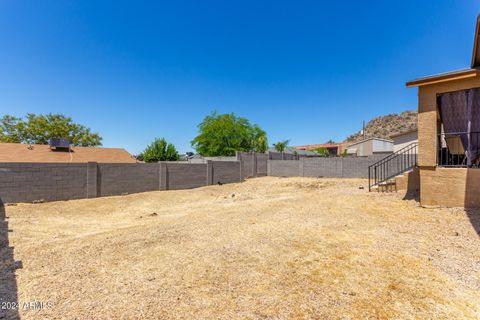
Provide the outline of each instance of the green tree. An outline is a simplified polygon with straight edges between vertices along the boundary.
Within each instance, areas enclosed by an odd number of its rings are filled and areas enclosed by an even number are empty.
[[[258,125],[253,125],[254,132],[253,149],[253,151],[260,152],[258,153],[263,153],[267,152],[268,148],[268,142],[266,132],[261,129]]]
[[[198,125],[199,133],[191,142],[193,148],[202,156],[231,156],[235,155],[235,151],[239,151],[250,152],[248,151],[265,152],[268,148],[268,142],[266,132],[261,129],[258,125],[252,125],[247,118],[237,117],[234,113],[224,114],[218,114],[214,112],[205,117],[202,122]]]
[[[56,114],[36,115],[30,112],[24,119],[5,114],[0,120],[0,142],[26,143],[39,144],[48,144],[50,138],[65,138],[70,140],[73,145],[78,146],[100,146],[102,139],[98,133],[92,133],[89,127],[73,122],[72,118],[61,114]]]
[[[24,124],[21,118],[16,117],[9,115],[4,115],[0,120],[0,142],[9,143],[21,143],[24,130]]]
[[[163,138],[156,138],[151,144],[147,146],[140,156],[144,159],[142,160],[146,162],[171,161],[175,161],[179,160],[179,155],[174,145],[169,143]]]
[[[289,143],[289,140],[283,140],[278,142],[273,145],[276,151],[280,152],[284,152]]]
[[[331,139],[327,141],[326,144],[335,144],[335,141]]]

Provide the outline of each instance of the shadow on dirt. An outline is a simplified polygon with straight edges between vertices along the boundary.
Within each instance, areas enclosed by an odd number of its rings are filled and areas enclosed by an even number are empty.
[[[13,247],[10,247],[9,240],[9,234],[8,223],[4,204],[0,201],[0,319],[20,319],[18,308],[18,296],[15,270],[20,267],[19,263],[14,261]]]
[[[480,236],[480,169],[476,168],[468,168],[467,171],[465,191],[465,202],[464,204],[465,210],[476,233]]]
[[[420,194],[418,190],[414,190],[412,191],[408,191],[406,192],[404,198],[403,196],[403,200],[415,200],[416,202],[420,202]]]
[[[472,225],[478,236],[479,235],[480,237],[480,209],[468,208],[466,208],[465,211],[470,220],[470,222]]]

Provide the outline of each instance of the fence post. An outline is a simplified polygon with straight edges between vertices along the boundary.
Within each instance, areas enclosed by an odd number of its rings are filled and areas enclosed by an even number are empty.
[[[168,176],[167,163],[163,162],[159,162],[159,190],[168,190]]]
[[[94,198],[98,196],[98,184],[99,182],[97,178],[98,172],[98,167],[97,162],[88,162],[87,165],[87,198]]]
[[[244,180],[243,175],[243,162],[240,160],[238,160],[240,165],[239,166],[240,181],[243,181]]]
[[[240,181],[243,181],[244,177],[244,173],[243,171],[244,169],[242,155],[240,151],[235,151],[236,157],[238,162],[239,160],[240,164]]]
[[[257,177],[257,153],[255,152],[253,152],[253,164],[252,173],[253,177]]]
[[[300,157],[298,161],[299,161],[299,175],[300,177],[304,177],[304,162],[305,158],[304,157]]]
[[[206,167],[206,185],[212,185],[213,183],[213,163],[211,160],[207,160]]]

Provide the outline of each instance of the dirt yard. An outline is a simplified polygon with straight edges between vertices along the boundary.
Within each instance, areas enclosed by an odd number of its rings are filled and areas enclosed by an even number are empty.
[[[366,186],[366,180],[352,179],[279,178],[267,177],[248,180],[242,183],[180,191],[154,192],[123,196],[50,203],[7,206],[8,238],[18,265],[15,282],[9,281],[3,290],[17,291],[21,317],[27,319],[49,318],[54,319],[284,319],[290,318],[311,319],[469,319],[480,319],[480,259],[479,212],[456,209],[423,209],[413,200],[403,200],[400,194],[369,193],[358,186]],[[33,301],[48,303],[42,308],[24,308],[21,303]]]

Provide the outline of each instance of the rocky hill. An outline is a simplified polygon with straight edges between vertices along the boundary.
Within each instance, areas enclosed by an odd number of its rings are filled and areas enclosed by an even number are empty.
[[[366,125],[365,130],[367,139],[372,137],[388,139],[393,135],[415,129],[417,128],[417,112],[412,110],[410,111],[406,111],[399,114],[391,114],[377,117],[369,121]],[[352,135],[345,140],[349,142],[360,140],[362,136],[360,131]]]

